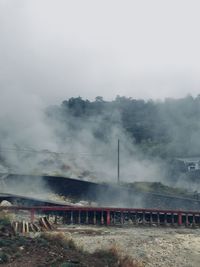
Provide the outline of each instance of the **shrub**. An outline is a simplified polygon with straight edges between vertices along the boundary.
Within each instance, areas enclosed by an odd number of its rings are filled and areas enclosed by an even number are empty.
[[[82,265],[77,264],[79,265],[72,263],[68,262],[70,263],[65,263],[61,264],[61,266],[59,267],[78,267]]]
[[[45,239],[49,241],[53,241],[53,242],[61,245],[65,248],[67,249],[78,250],[77,246],[76,245],[72,239],[64,234],[65,233],[58,232],[60,233],[44,233],[40,236],[43,237]]]
[[[111,267],[115,266],[118,267],[143,267],[143,264],[136,261],[131,258],[132,257],[126,256],[122,256],[120,251],[117,246],[112,246],[110,249],[106,250],[97,250],[93,255],[97,257],[102,260],[105,264],[106,266]]]
[[[0,218],[0,227],[4,227],[10,225],[10,220],[7,218]]]
[[[106,265],[111,266],[112,266],[118,262],[118,259],[119,255],[118,255],[116,247],[113,247],[107,250],[101,249],[102,250],[97,250],[94,252],[94,256],[104,261]]]
[[[129,256],[125,256],[120,258],[118,266],[121,267],[141,267],[145,266],[143,264],[138,262],[134,260],[130,257]]]
[[[5,263],[7,263],[9,259],[8,255],[6,253],[2,252],[0,252],[0,264]]]

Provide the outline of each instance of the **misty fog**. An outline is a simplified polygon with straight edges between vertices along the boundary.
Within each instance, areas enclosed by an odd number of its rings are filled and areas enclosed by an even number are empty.
[[[177,0],[163,3],[157,0],[150,1],[90,1],[51,1],[0,0],[0,31],[1,37],[0,50],[0,125],[1,173],[45,174],[65,176],[103,182],[108,181],[113,183],[117,182],[117,140],[120,139],[120,182],[147,181],[159,181],[170,184],[170,160],[177,157],[198,156],[200,147],[198,138],[200,130],[198,101],[199,87],[199,46],[200,40],[198,35],[199,15],[199,2],[194,0],[190,2]],[[62,107],[63,101],[81,96],[84,100],[95,101],[95,97],[101,96],[111,105],[117,95],[147,102],[146,116],[140,118],[141,109],[130,111],[133,103],[124,104],[124,110],[117,108],[105,110],[101,113],[94,114],[84,119],[80,116],[74,116]],[[177,185],[183,185],[179,179]],[[195,102],[196,112],[192,107]]]
[[[155,162],[149,160],[143,156],[134,145],[133,141],[129,137],[122,127],[119,114],[112,114],[112,116],[117,123],[112,125],[107,125],[108,129],[105,142],[94,136],[94,129],[102,124],[103,116],[99,115],[87,122],[77,118],[76,119],[69,114],[68,117],[48,118],[45,114],[45,109],[40,100],[35,97],[26,94],[21,91],[17,91],[15,97],[13,94],[13,103],[9,98],[9,94],[5,94],[1,97],[0,110],[0,120],[1,128],[0,132],[1,146],[1,156],[5,161],[2,171],[7,167],[7,171],[25,174],[46,174],[70,176],[75,178],[98,179],[102,182],[105,181],[116,182],[117,172],[117,140],[120,139],[121,165],[121,181],[146,180],[159,180],[163,175],[160,170],[160,166]],[[9,101],[9,109],[7,104]]]
[[[66,98],[82,96],[84,98],[93,99],[98,95],[102,95],[106,100],[111,100],[117,95],[122,95],[145,99],[163,99],[167,97],[183,97],[190,92],[193,96],[198,94],[200,82],[198,73],[200,69],[199,53],[200,39],[198,34],[199,16],[199,1],[174,0],[165,2],[157,0],[147,1],[123,0],[96,1],[90,0],[60,1],[50,0],[22,0],[16,1],[8,0],[0,0],[0,32],[1,36],[0,49],[0,90],[12,91],[18,89],[39,96],[46,104],[58,104]]]

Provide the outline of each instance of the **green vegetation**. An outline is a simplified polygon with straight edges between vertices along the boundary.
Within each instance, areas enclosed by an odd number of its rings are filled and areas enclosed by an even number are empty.
[[[4,227],[10,225],[10,221],[9,218],[5,217],[2,218],[0,214],[0,230]]]
[[[118,96],[114,101],[104,101],[102,97],[98,96],[95,101],[84,100],[80,97],[64,100],[61,106],[57,106],[49,107],[47,111],[48,117],[53,121],[55,126],[58,121],[62,123],[62,126],[68,125],[68,136],[71,130],[74,133],[89,128],[94,136],[100,140],[104,141],[108,141],[108,137],[112,127],[117,127],[122,129],[130,138],[144,153],[154,157],[170,158],[175,157],[184,157],[194,155],[199,155],[200,147],[199,137],[200,131],[200,96],[193,98],[191,95],[181,99],[167,99],[162,102],[149,100],[147,101]],[[57,129],[57,134],[62,135],[59,129]]]
[[[9,260],[9,258],[7,254],[3,252],[0,252],[0,264],[7,263]]]
[[[171,195],[187,197],[193,197],[193,193],[192,195],[191,192],[187,191],[187,189],[182,188],[172,187],[165,185],[160,182],[133,182],[135,183],[124,184],[124,186],[127,186],[139,191],[146,192],[148,192],[160,194]]]
[[[10,221],[9,214],[5,213],[7,212],[1,211],[0,212],[0,230],[4,227],[5,227],[9,225],[10,225]]]

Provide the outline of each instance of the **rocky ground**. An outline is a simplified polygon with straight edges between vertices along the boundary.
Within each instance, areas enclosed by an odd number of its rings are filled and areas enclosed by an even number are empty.
[[[139,228],[125,228],[85,227],[81,227],[68,227],[65,229],[71,236],[77,245],[82,247],[85,251],[93,252],[97,249],[104,249],[112,247],[117,247],[118,250],[121,250],[124,255],[129,255],[140,262],[144,262],[144,266],[153,267],[200,267],[200,229],[169,228],[159,228],[155,227],[149,228],[145,227]]]
[[[62,231],[48,231],[37,233],[15,234],[11,225],[5,220],[0,220],[0,266],[5,267],[143,267],[143,265],[128,256],[123,256],[116,247],[111,247],[108,249],[98,249],[92,253],[83,250],[81,246],[75,244],[70,234]]]
[[[200,228],[164,227],[134,226],[112,227],[95,226],[55,225],[55,230],[46,232],[28,233],[24,235],[16,235],[11,227],[8,215],[3,214],[0,223],[0,266],[11,267],[50,267],[64,267],[68,266],[97,267],[165,267],[200,267]]]
[[[93,253],[89,253],[80,249],[75,245],[73,240],[66,237],[61,233],[55,232],[57,233],[50,233],[41,235],[36,237],[20,236],[14,236],[10,237],[6,236],[1,236],[0,241],[0,266],[5,267],[143,267],[143,265],[139,264],[128,257],[124,257],[120,255],[116,249],[113,249],[96,251]]]

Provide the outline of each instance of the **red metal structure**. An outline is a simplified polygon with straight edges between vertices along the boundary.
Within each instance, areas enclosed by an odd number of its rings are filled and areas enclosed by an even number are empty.
[[[86,224],[114,226],[115,225],[158,225],[181,226],[187,226],[185,227],[193,226],[200,227],[200,211],[167,210],[147,209],[125,208],[99,207],[65,206],[43,206],[27,207],[12,206],[8,207],[0,207],[0,210],[11,210],[17,213],[21,211],[26,211],[30,212],[30,221],[34,222],[36,216],[44,215],[47,216],[54,216],[56,222],[60,221],[65,224]]]

